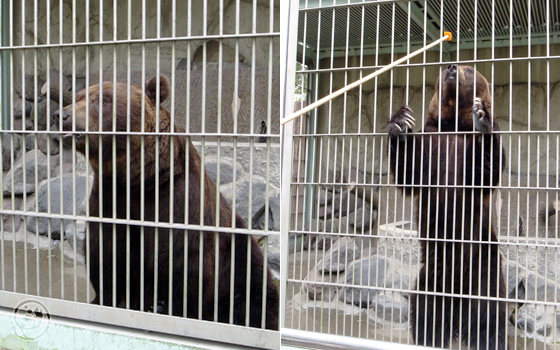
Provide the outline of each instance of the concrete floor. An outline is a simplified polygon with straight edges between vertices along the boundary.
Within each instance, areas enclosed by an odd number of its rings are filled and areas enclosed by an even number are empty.
[[[300,292],[300,283],[289,283],[286,293],[288,302],[286,308],[286,327],[295,329],[302,330],[376,340],[387,341],[404,344],[412,344],[412,338],[407,325],[399,325],[388,323],[381,325],[369,320],[365,313],[350,316],[331,310],[303,310],[296,308],[292,302],[293,296]],[[288,272],[288,278],[294,278],[294,274],[299,277],[299,273],[303,262],[303,274],[306,275],[308,261],[310,261],[313,269],[313,262],[318,261],[322,258],[322,251],[301,251],[289,255]],[[533,339],[509,336],[510,349],[531,349],[535,350],[554,349],[560,349],[560,345],[545,344]],[[510,325],[507,333],[512,334],[516,333],[514,326]],[[460,344],[453,344],[452,349],[461,349]]]
[[[55,246],[51,249],[36,249],[29,244],[27,250],[23,242],[15,242],[15,250],[13,241],[4,240],[0,250],[0,289],[8,291],[81,302],[87,302],[95,296],[86,275],[85,265],[67,259],[62,259],[59,246]],[[90,292],[90,297],[86,296],[88,288]]]

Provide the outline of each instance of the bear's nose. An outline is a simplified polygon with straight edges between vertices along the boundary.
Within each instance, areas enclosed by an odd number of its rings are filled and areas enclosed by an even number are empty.
[[[447,66],[447,70],[450,72],[456,72],[457,70],[457,65],[453,64]]]
[[[67,121],[70,115],[63,110],[58,110],[53,113],[53,118],[56,120],[60,120],[61,117],[63,121]]]

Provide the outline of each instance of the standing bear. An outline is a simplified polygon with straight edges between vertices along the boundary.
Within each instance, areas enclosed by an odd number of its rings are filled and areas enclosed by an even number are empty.
[[[264,271],[265,258],[255,239],[247,234],[222,232],[217,228],[246,228],[240,216],[233,217],[231,208],[205,170],[199,154],[183,129],[172,123],[170,113],[161,105],[171,93],[168,78],[161,75],[154,77],[142,88],[121,83],[106,82],[86,88],[77,94],[74,103],[57,112],[64,130],[69,132],[62,137],[88,158],[94,173],[94,181],[89,202],[89,228],[86,246],[90,280],[96,293],[93,303],[202,319],[277,330],[279,299],[278,290],[269,270]],[[204,229],[184,228],[184,224],[193,225],[204,225]]]
[[[390,118],[388,125],[390,170],[396,182],[406,195],[414,197],[415,219],[419,231],[422,263],[416,286],[411,292],[411,328],[415,344],[448,348],[451,341],[458,340],[473,349],[507,349],[506,328],[506,284],[501,268],[501,260],[496,233],[491,224],[491,207],[493,188],[498,185],[505,160],[497,125],[491,113],[491,96],[488,82],[482,74],[467,66],[448,65],[436,82],[434,95],[431,101],[423,133],[410,133],[414,122],[411,108],[404,106]]]

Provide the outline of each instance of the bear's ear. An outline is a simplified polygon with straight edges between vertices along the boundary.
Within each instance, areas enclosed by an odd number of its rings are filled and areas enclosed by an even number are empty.
[[[165,101],[169,97],[170,93],[170,86],[168,78],[163,74],[159,76],[159,102],[161,103]],[[155,76],[150,79],[146,85],[145,93],[154,104],[156,104],[156,100],[158,88],[158,76]]]

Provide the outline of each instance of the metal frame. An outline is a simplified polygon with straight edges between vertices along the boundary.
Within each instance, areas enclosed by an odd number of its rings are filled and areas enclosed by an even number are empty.
[[[292,221],[282,235],[303,235],[360,238],[360,233],[343,233],[340,226],[328,229],[307,226],[308,216],[317,217],[316,211],[327,192],[325,187],[345,188],[356,182],[369,189],[378,186],[385,197],[393,198],[397,188],[385,175],[386,167],[375,168],[367,150],[386,161],[385,139],[387,134],[375,120],[385,121],[400,105],[393,105],[393,87],[400,78],[399,87],[404,86],[403,100],[408,102],[411,97],[409,88],[412,74],[423,77],[423,86],[433,84],[426,77],[426,71],[450,62],[473,66],[484,70],[494,98],[494,85],[498,75],[509,80],[509,110],[503,110],[508,120],[501,119],[499,133],[509,146],[505,148],[506,159],[519,158],[512,172],[528,172],[530,180],[540,175],[532,175],[533,165],[522,163],[517,148],[528,146],[526,139],[536,141],[529,145],[532,152],[549,150],[552,158],[558,151],[557,138],[559,131],[551,127],[551,90],[556,81],[551,80],[551,67],[558,64],[560,57],[551,50],[552,45],[558,46],[560,29],[557,23],[533,30],[527,18],[542,20],[559,16],[553,9],[558,3],[549,1],[529,2],[509,2],[513,7],[505,13],[496,5],[502,1],[474,2],[475,10],[463,9],[458,12],[445,12],[445,22],[453,28],[438,28],[444,21],[444,13],[432,10],[435,2],[442,7],[455,6],[461,2],[452,0],[400,1],[364,1],[302,0],[300,4],[297,46],[297,59],[311,68],[304,72],[312,77],[309,92],[310,104],[392,61],[429,43],[442,34],[442,30],[453,30],[454,40],[432,51],[433,58],[407,62],[387,75],[383,82],[388,87],[389,112],[377,110],[379,102],[378,82],[370,83],[368,90],[373,97],[367,102],[362,99],[362,87],[352,98],[357,107],[350,116],[345,108],[351,99],[346,94],[316,110],[320,117],[301,116],[299,122],[312,124],[302,136],[295,133],[283,141],[292,144],[313,140],[316,147],[309,146],[306,157],[316,159],[316,170],[309,166],[305,175],[289,182],[291,191],[284,191],[298,202],[284,218],[291,219],[297,210],[303,211],[303,221]],[[292,325],[283,324],[282,334],[286,344],[325,348],[353,347],[364,348],[391,348],[392,344],[379,344],[356,338],[372,334],[355,326],[336,330],[342,337],[331,337],[326,319],[321,319],[321,325],[314,323],[317,315],[331,315],[338,320],[340,311],[327,308],[324,301],[316,300],[314,308],[296,311]],[[531,96],[531,83],[525,84],[529,86],[527,111],[529,128],[514,124],[513,101],[513,76],[520,73],[512,68],[527,61],[528,72],[525,76],[529,82],[537,64],[545,71],[539,77],[546,99],[542,128],[532,128],[531,104],[536,103]],[[529,202],[529,196],[511,194],[517,190],[537,190],[536,199],[555,200],[554,194],[544,193],[559,190],[552,178],[545,186],[521,183],[503,182],[499,188],[506,210],[507,220],[522,214],[525,222],[530,221],[529,213],[521,214],[508,205],[510,198],[521,206]],[[560,242],[557,228],[556,237],[529,238],[500,236],[500,242],[505,248],[504,258],[509,259],[525,249],[546,249],[547,253],[554,250]],[[311,262],[297,251],[284,252],[283,257],[294,264],[293,271],[287,270],[283,288],[289,289],[304,282],[304,277],[319,259],[309,252]],[[395,34],[382,42],[378,23],[364,20],[365,9],[384,5],[393,9],[393,17],[385,18],[385,22],[393,24],[383,31],[406,34],[402,36]],[[328,163],[336,169],[350,167],[355,162],[367,168],[367,180],[350,179],[350,172],[338,175],[348,176],[346,181],[327,176],[321,169]],[[373,109],[373,125],[369,128],[360,128],[363,123],[346,127],[346,118],[362,120],[362,105]],[[554,158],[541,159],[531,153],[529,157],[538,171],[546,169],[554,172]],[[416,112],[416,132],[421,131],[426,115],[426,86],[421,91],[422,109]],[[506,34],[495,27],[499,18],[508,22],[525,19],[521,27]],[[313,285],[337,288],[348,286],[345,281],[312,281]],[[510,48],[508,56],[499,56],[492,50],[481,55],[477,50],[486,48]],[[394,216],[377,217],[385,227],[402,218],[400,212]],[[401,240],[419,241],[406,236],[384,237],[390,246]],[[297,165],[290,164],[282,169],[284,179],[290,179],[286,172],[296,175]],[[411,31],[412,26],[419,26],[424,34],[422,40],[415,40]],[[557,302],[525,300],[526,303],[557,307]],[[374,44],[364,45],[365,22],[369,27],[367,32]],[[463,26],[468,21],[474,22],[474,30],[468,33]],[[382,290],[407,292],[403,288],[378,287]],[[402,11],[407,18],[398,18],[402,26],[396,27],[396,17]],[[393,203],[394,211],[406,208],[403,203]],[[488,24],[493,28],[482,33],[476,29]],[[532,45],[543,45],[542,51],[532,53]],[[537,220],[530,229],[536,230],[544,225]],[[519,46],[527,48],[528,53],[512,51]],[[349,45],[351,35],[361,44]],[[385,54],[391,58],[380,63],[380,57]],[[540,273],[557,273],[549,267]],[[356,315],[346,323],[366,317]],[[427,14],[419,11],[419,5],[428,9]],[[289,122],[283,129],[293,129]],[[554,217],[547,222],[558,223]],[[461,12],[461,18],[452,17]],[[558,173],[549,177],[558,179]],[[324,255],[328,248],[320,250]],[[314,128],[322,123],[320,130]]]
[[[76,73],[84,73],[86,88],[102,81],[110,80],[114,82],[120,81],[117,72],[126,75],[125,82],[130,86],[133,82],[133,68],[143,72],[141,81],[135,83],[144,87],[148,77],[144,76],[149,58],[155,61],[156,75],[167,70],[159,66],[167,66],[171,61],[171,68],[169,78],[175,85],[175,77],[179,70],[177,66],[177,58],[185,55],[188,62],[185,72],[187,84],[186,96],[176,96],[173,92],[170,98],[173,107],[177,98],[187,99],[183,117],[187,126],[185,132],[175,132],[174,135],[195,137],[194,144],[202,149],[201,155],[203,163],[207,155],[204,150],[206,146],[216,147],[216,157],[218,166],[226,156],[221,148],[226,147],[233,149],[234,154],[238,154],[239,150],[247,149],[248,174],[250,186],[248,192],[248,205],[249,211],[246,230],[233,227],[220,227],[219,232],[257,235],[264,236],[264,268],[266,272],[267,264],[268,238],[278,236],[279,232],[275,231],[273,227],[269,227],[269,218],[270,214],[268,200],[264,205],[265,226],[264,230],[256,230],[252,228],[253,218],[251,213],[253,201],[252,197],[256,151],[256,138],[265,138],[265,144],[259,152],[263,153],[268,165],[263,169],[257,169],[266,175],[266,194],[270,188],[270,182],[275,170],[270,166],[273,149],[277,149],[275,144],[280,136],[271,131],[273,123],[276,117],[273,113],[273,78],[275,66],[274,51],[280,36],[275,19],[278,4],[278,0],[255,0],[249,3],[238,0],[231,2],[226,9],[224,0],[215,3],[218,11],[214,18],[220,21],[214,30],[210,30],[210,18],[208,0],[202,0],[203,6],[198,9],[194,8],[193,0],[183,3],[189,10],[185,25],[181,24],[179,17],[186,15],[177,13],[177,0],[168,1],[168,13],[164,15],[170,20],[170,33],[162,31],[163,4],[161,0],[157,2],[157,13],[156,28],[148,27],[147,11],[149,2],[145,0],[129,0],[126,4],[122,2],[113,2],[110,8],[104,8],[104,1],[98,1],[96,5],[88,0],[80,1],[74,1],[70,7],[71,18],[68,22],[63,20],[63,14],[67,14],[66,2],[55,0],[49,0],[46,6],[46,28],[39,27],[39,6],[46,4],[35,1],[26,1],[19,3],[13,0],[2,0],[2,46],[1,50],[2,60],[2,126],[3,138],[18,135],[33,135],[34,145],[34,151],[39,152],[37,144],[38,137],[48,135],[63,135],[65,131],[40,130],[37,123],[37,99],[34,103],[35,111],[35,120],[32,129],[24,131],[15,129],[7,123],[14,117],[12,108],[16,96],[12,88],[16,79],[24,80],[24,74],[30,74],[35,76],[32,88],[37,92],[42,87],[38,85],[37,77],[40,71],[38,63],[50,65],[63,73],[68,60],[72,65],[71,72],[72,78],[71,85],[76,88]],[[58,262],[51,259],[53,247],[49,245],[48,250],[48,266],[50,279],[54,270],[60,270],[62,278],[62,286],[69,282],[73,286],[74,296],[66,298],[62,289],[61,299],[73,299],[73,301],[53,299],[52,285],[57,282],[49,282],[48,297],[37,296],[32,294],[32,290],[47,288],[44,284],[39,285],[39,276],[35,283],[28,273],[28,261],[34,254],[37,261],[36,268],[39,272],[39,249],[34,252],[24,250],[25,266],[17,266],[17,269],[25,269],[25,288],[24,293],[15,293],[4,290],[0,291],[0,306],[10,309],[15,307],[23,300],[31,298],[40,301],[47,306],[49,312],[53,317],[60,316],[78,321],[97,322],[103,324],[157,332],[195,338],[200,338],[221,343],[225,343],[266,348],[275,348],[279,347],[278,338],[278,333],[273,331],[235,326],[227,324],[181,318],[158,314],[79,303],[77,295],[78,284],[76,271],[78,267],[76,241],[75,235],[73,248],[74,258],[71,268],[73,272],[67,276],[65,283],[64,259]],[[224,65],[226,64],[224,56],[225,43],[232,43],[233,49],[236,56],[232,69],[234,73],[234,95],[238,97],[241,90],[238,80],[242,67],[238,59],[240,53],[244,50],[251,53],[250,59],[253,63],[250,69],[250,103],[248,120],[252,124],[247,127],[238,125],[239,106],[237,98],[232,99],[233,132],[223,131],[221,126],[223,119],[221,104],[216,116],[217,131],[206,132],[206,123],[210,118],[206,113],[206,87],[216,84],[217,88],[217,98],[220,102],[226,97],[221,95],[225,83]],[[93,222],[132,225],[139,225],[145,227],[184,229],[195,230],[201,232],[216,232],[216,227],[208,227],[201,224],[171,223],[154,222],[142,218],[138,220],[126,219],[116,219],[116,209],[114,209],[113,218],[100,218],[91,216],[88,204],[86,210],[86,215],[77,215],[75,206],[72,215],[51,213],[50,204],[47,212],[31,211],[26,207],[22,210],[12,208],[8,210],[0,207],[0,215],[21,215],[24,219],[21,225],[26,225],[27,221],[39,218],[47,219],[49,227],[49,239],[51,224],[57,219],[72,220],[75,228],[77,219],[87,221],[88,225]],[[199,117],[190,115],[191,79],[191,60],[195,54],[192,45],[203,41],[201,46],[202,62],[202,113],[201,132],[190,129],[191,120]],[[219,41],[219,49],[217,63],[219,69],[218,80],[214,82],[206,81],[206,66],[209,61],[207,43],[211,40]],[[256,92],[256,60],[266,60],[262,67],[267,79],[266,92],[266,101],[255,101]],[[114,130],[93,131],[87,130],[83,133],[91,139],[104,135],[115,135],[143,136],[142,143],[147,135],[168,135],[157,128],[156,132],[148,134],[142,131],[132,131],[118,132]],[[263,4],[269,7],[268,15],[271,20],[263,26],[257,27],[258,11],[262,11]],[[43,35],[42,30],[46,29],[46,41],[25,41],[26,29]],[[263,134],[253,126],[257,118],[263,118],[268,126],[268,130]],[[75,159],[72,163],[72,179],[73,183],[72,196],[76,199],[76,171],[77,165]],[[7,241],[2,235],[0,249],[12,247],[15,258],[16,241]],[[196,16],[193,11],[203,16],[201,33],[191,24]],[[233,215],[235,219],[235,204],[237,200],[235,183],[237,180],[235,170],[233,176]],[[77,23],[85,26],[85,41],[77,38]],[[235,22],[232,28],[225,28],[225,13],[227,9],[233,17],[229,20]],[[256,116],[255,106],[257,103],[265,104],[265,114]],[[141,52],[141,65],[133,66],[134,52]],[[32,200],[24,193],[23,198],[24,204],[38,204],[37,196]],[[63,78],[62,73],[55,78],[47,75],[47,85],[57,80],[62,83]],[[133,19],[142,23],[139,36],[137,31],[133,32]],[[174,107],[170,109],[172,123],[176,121],[179,111]],[[29,29],[24,18],[32,13],[33,28]],[[4,277],[11,266],[2,266],[1,270],[3,286],[5,284]],[[93,298],[88,287],[90,282],[87,280],[86,298],[89,302]],[[243,14],[241,8],[246,5],[253,8],[251,13]],[[58,4],[60,9],[58,13],[51,13],[51,4]],[[22,42],[14,44],[14,34],[20,32]],[[218,168],[217,177],[217,189],[220,193],[220,171]],[[58,28],[51,20],[51,16],[60,18]],[[86,163],[98,156],[97,154],[86,155]],[[14,62],[13,56],[21,54],[21,62]],[[240,161],[234,156],[233,161],[234,170]],[[71,25],[73,33],[64,33],[65,29]],[[46,53],[45,61],[38,57],[38,53]],[[85,72],[76,72],[82,68],[76,68],[78,64],[85,67]],[[257,49],[263,49],[265,54],[258,57]],[[119,27],[124,32],[117,32],[116,21],[119,21]],[[16,17],[14,8],[18,8],[21,14]],[[14,165],[14,155],[12,151],[10,164]],[[10,199],[2,198],[0,202],[0,206]],[[144,152],[140,155],[131,155],[129,150],[128,157],[137,156],[144,157]],[[112,30],[104,25],[112,21]],[[112,150],[114,163],[116,153],[115,146]],[[58,38],[53,39],[55,30],[59,32]],[[86,181],[86,186],[92,186],[89,177]],[[24,245],[31,243],[25,235]],[[108,64],[111,72],[102,74],[107,68]],[[112,179],[114,188],[116,183],[116,174]],[[159,120],[159,112],[156,112],[156,125]],[[95,73],[99,73],[99,78],[90,77]],[[47,191],[49,198],[51,195],[50,184]],[[62,164],[63,156],[61,150],[59,159]],[[200,205],[204,207],[204,200],[202,195]],[[127,138],[128,149],[130,150],[130,138]],[[126,52],[126,57],[119,56],[121,52]],[[49,173],[47,179],[51,180],[54,176]],[[126,18],[118,18],[123,17],[121,11],[126,12]],[[76,149],[73,145],[71,152],[76,154]],[[13,24],[18,21],[22,23],[17,27]],[[49,143],[46,150],[50,153],[51,147]],[[89,29],[97,24],[99,29]],[[37,241],[32,242],[38,244],[40,238],[37,234]],[[17,70],[21,63],[21,75]],[[62,151],[62,140],[58,143]],[[128,173],[127,181],[130,185],[130,177]],[[144,178],[144,168],[140,177]],[[72,95],[73,102],[75,98],[75,91]],[[89,258],[89,245],[86,249]],[[14,203],[13,193],[10,201]],[[82,63],[79,57],[85,57]],[[22,145],[25,149],[25,137]],[[62,190],[59,200],[62,202]],[[144,110],[141,115],[144,121]],[[63,173],[60,169],[61,181]],[[186,35],[176,35],[180,32]],[[67,62],[63,63],[62,56]],[[24,90],[26,83],[22,83]],[[179,53],[182,48],[185,52]],[[139,206],[144,206],[142,201]],[[156,174],[156,182],[159,175]],[[79,55],[85,52],[84,56]],[[66,40],[70,36],[71,40]],[[14,279],[14,289],[16,283]],[[130,99],[128,103],[130,108]],[[26,169],[24,165],[24,174]],[[250,272],[250,263],[248,267]],[[51,104],[50,100],[47,105]]]

